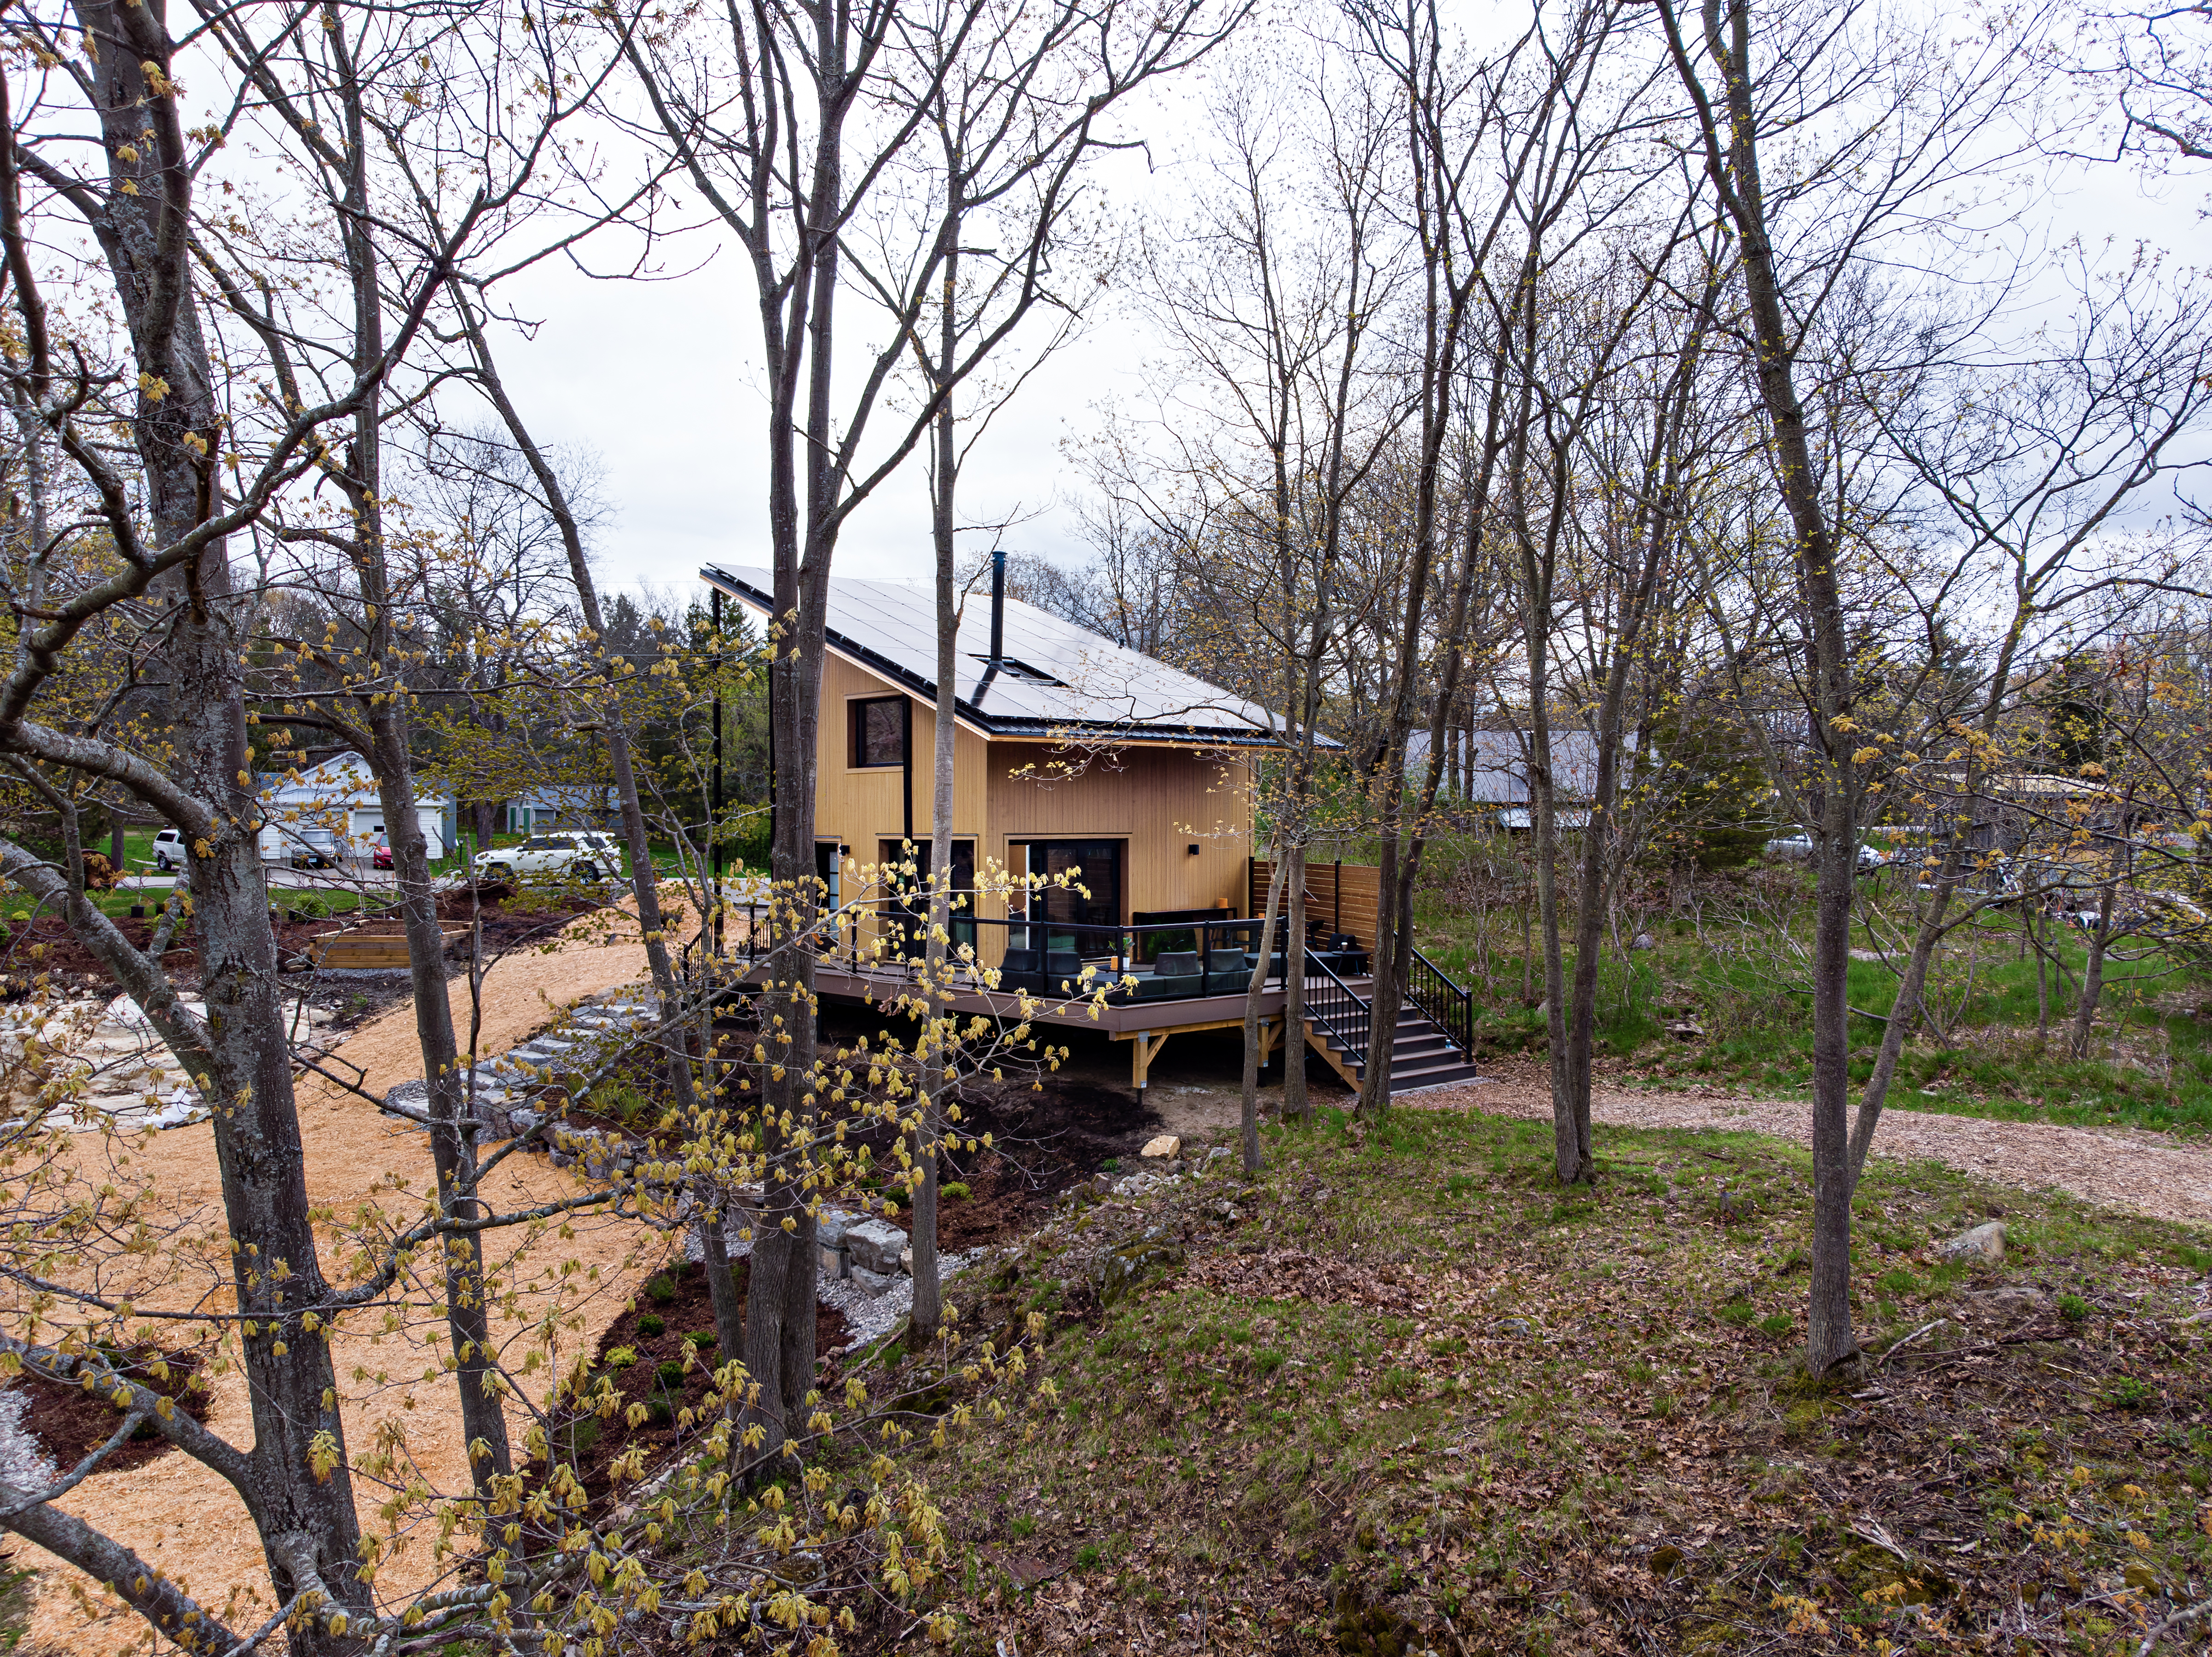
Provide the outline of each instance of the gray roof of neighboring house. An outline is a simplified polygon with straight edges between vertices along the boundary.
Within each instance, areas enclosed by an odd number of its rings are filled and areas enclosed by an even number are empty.
[[[1463,798],[1481,804],[1518,805],[1530,802],[1524,756],[1526,738],[1522,733],[1508,731],[1478,731],[1462,734],[1469,756],[1470,786]],[[1595,792],[1598,744],[1594,733],[1570,729],[1550,733],[1556,800],[1587,801]],[[1429,732],[1417,731],[1409,737],[1407,759],[1409,770],[1426,763],[1429,748]],[[1636,743],[1633,732],[1624,735],[1623,748],[1632,752]],[[1445,792],[1449,793],[1456,784],[1448,772]]]
[[[1221,689],[1015,599],[1005,601],[1003,661],[994,672],[988,667],[991,607],[988,595],[971,594],[964,605],[957,643],[963,666],[954,695],[958,717],[989,737],[1050,738],[1065,732],[1221,746],[1267,746],[1278,740],[1266,711]],[[919,582],[831,578],[825,636],[831,647],[924,700],[936,700],[936,618],[931,588]],[[763,568],[707,567],[701,578],[766,616],[774,611],[773,573]]]
[[[270,803],[277,805],[349,806],[380,807],[382,800],[368,762],[356,755],[341,754],[302,770],[296,780],[283,774],[264,773],[261,780]],[[453,802],[450,792],[423,788],[417,780],[417,807],[447,809]]]

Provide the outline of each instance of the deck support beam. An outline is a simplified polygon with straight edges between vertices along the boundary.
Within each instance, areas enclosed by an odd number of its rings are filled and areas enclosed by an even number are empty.
[[[1132,1084],[1141,1092],[1148,1084],[1149,1068],[1169,1037],[1174,1034],[1242,1028],[1244,1020],[1241,1019],[1218,1019],[1178,1024],[1156,1029],[1115,1033],[1109,1039],[1132,1041]],[[1260,1066],[1265,1068],[1283,1032],[1283,1021],[1279,1014],[1263,1015],[1260,1021]]]

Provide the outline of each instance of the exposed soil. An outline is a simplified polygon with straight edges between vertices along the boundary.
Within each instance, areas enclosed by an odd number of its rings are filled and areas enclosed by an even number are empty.
[[[713,1369],[727,1360],[716,1344],[712,1302],[704,1269],[696,1262],[679,1261],[647,1280],[632,1308],[618,1314],[600,1338],[595,1354],[595,1369],[611,1375],[623,1405],[612,1417],[572,1419],[555,1431],[555,1443],[564,1459],[571,1460],[595,1502],[606,1498],[615,1489],[607,1473],[611,1462],[635,1443],[647,1446],[647,1466],[655,1465],[676,1443],[678,1411],[699,1408],[709,1388]],[[841,1313],[817,1304],[816,1350],[825,1354],[847,1343],[847,1326]],[[681,1376],[663,1377],[661,1364],[682,1363],[687,1336],[704,1335],[696,1349],[699,1361]],[[838,1360],[823,1357],[817,1363],[817,1384],[827,1389],[839,1379]],[[750,1258],[732,1262],[732,1277],[740,1299],[749,1291]],[[639,1428],[629,1428],[624,1414],[631,1403],[644,1404],[651,1413]],[[634,1353],[635,1361],[619,1369],[607,1370],[607,1357],[620,1348]],[[638,1324],[651,1317],[663,1325],[659,1333],[641,1332]]]
[[[41,1446],[60,1472],[67,1473],[82,1457],[105,1442],[120,1423],[123,1412],[103,1395],[22,1372],[12,1382],[29,1397],[21,1425]],[[204,1423],[211,1407],[208,1393],[187,1385],[204,1359],[198,1351],[181,1350],[166,1354],[166,1376],[152,1373],[155,1355],[149,1350],[137,1350],[119,1367],[131,1380],[175,1400],[179,1412]],[[168,1453],[173,1447],[148,1422],[103,1462],[90,1477],[96,1478],[139,1466]]]

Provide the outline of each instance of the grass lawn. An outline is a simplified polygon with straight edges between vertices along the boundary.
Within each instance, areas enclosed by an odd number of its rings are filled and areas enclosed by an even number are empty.
[[[1027,1438],[988,1427],[921,1456],[933,1493],[968,1550],[960,1649],[1323,1652],[2133,1651],[2148,1625],[2212,1584],[2212,1326],[2191,1317],[2212,1261],[2212,1236],[1983,1184],[1933,1166],[1873,1165],[1860,1198],[1854,1287],[1859,1335],[1873,1352],[1911,1335],[1870,1378],[1813,1385],[1800,1369],[1809,1210],[1805,1158],[1790,1147],[1741,1134],[1604,1132],[1596,1189],[1563,1195],[1547,1179],[1547,1126],[1404,1110],[1364,1137],[1335,1117],[1267,1138],[1268,1173],[1250,1187],[1225,1175],[1079,1211],[1037,1236],[963,1320],[980,1335],[1036,1308],[1062,1319],[1041,1361],[1060,1399]],[[2000,1212],[2008,1229],[2002,1266],[1942,1264],[1932,1244]],[[1102,1306],[1117,1272],[1138,1285]]]
[[[2108,956],[2100,1013],[2087,1056],[2071,1057],[2067,1029],[2087,955],[2080,937],[2067,932],[2054,941],[2063,972],[2046,969],[2042,985],[2014,914],[1992,910],[1940,956],[1926,998],[1943,1027],[1941,1038],[1923,1027],[1906,1047],[1890,1102],[1910,1108],[2084,1123],[2124,1122],[2182,1132],[2212,1132],[2212,1020],[2200,1015],[2212,998],[2212,975],[2193,963]],[[1651,948],[1623,950],[1609,938],[1600,971],[1599,1047],[1651,1082],[1708,1081],[1755,1093],[1803,1096],[1810,1089],[1811,1017],[1805,959],[1810,922],[1806,905],[1789,902],[1753,913],[1646,920]],[[1479,1032],[1489,1051],[1541,1051],[1545,1021],[1522,1002],[1523,956],[1517,911],[1473,912],[1431,890],[1416,907],[1416,937],[1422,950],[1476,995]],[[1880,960],[1853,960],[1850,981],[1855,1078],[1865,1080],[1894,999],[1897,978]],[[1666,1033],[1669,1023],[1687,1016],[1704,1035],[1686,1044]],[[1525,979],[1541,995],[1540,956]],[[1854,946],[1871,953],[1876,942],[1860,927]]]

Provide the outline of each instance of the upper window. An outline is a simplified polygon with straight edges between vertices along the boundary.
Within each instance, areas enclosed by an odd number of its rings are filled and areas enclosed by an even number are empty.
[[[905,701],[901,696],[856,701],[850,704],[850,763],[856,768],[898,766],[905,762]]]

